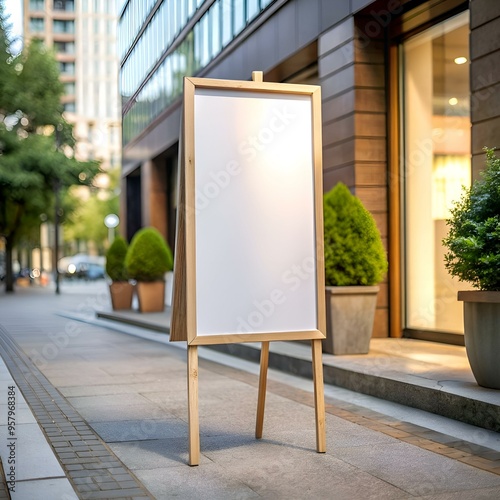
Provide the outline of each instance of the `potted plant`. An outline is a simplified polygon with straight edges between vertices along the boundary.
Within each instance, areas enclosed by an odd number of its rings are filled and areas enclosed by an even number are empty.
[[[338,183],[332,190],[324,195],[324,238],[327,332],[327,337],[323,342],[323,351],[333,354],[368,354],[373,327],[379,284],[384,277],[388,267],[385,249],[382,243],[380,233],[372,216],[357,197],[353,196],[343,183]]]
[[[128,248],[128,244],[122,237],[118,236],[114,240],[110,246],[106,254],[106,272],[111,280],[109,287],[112,305],[113,310],[118,310],[131,309],[133,294],[133,285],[128,280],[128,274],[125,265],[125,260]]]
[[[461,198],[455,205],[447,222],[449,232],[443,243],[448,249],[445,258],[445,266],[451,275],[469,283],[479,290],[459,291],[457,299],[464,302],[464,328],[466,352],[474,375],[478,384],[487,388],[500,389],[500,364],[498,358],[500,350],[500,159],[496,157],[493,149],[485,148],[486,156],[485,168],[479,179],[475,181],[469,189],[465,189]]]
[[[139,302],[139,310],[142,312],[152,312],[163,311],[165,303],[165,273],[173,268],[173,259],[171,251],[164,239],[157,229],[150,227],[139,230],[133,237],[128,251],[126,257],[125,263],[128,274],[133,279],[137,281],[137,291]]]

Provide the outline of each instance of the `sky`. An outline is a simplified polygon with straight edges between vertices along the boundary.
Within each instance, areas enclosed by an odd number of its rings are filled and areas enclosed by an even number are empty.
[[[10,16],[9,19],[9,23],[12,24],[11,37],[20,37],[22,34],[22,0],[2,0],[4,5],[4,10],[6,14]],[[20,42],[17,42],[13,48],[16,52],[20,51],[22,46]]]

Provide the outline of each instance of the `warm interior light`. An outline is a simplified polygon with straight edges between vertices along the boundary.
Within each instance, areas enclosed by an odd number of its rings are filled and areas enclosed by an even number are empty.
[[[466,57],[462,56],[455,58],[454,61],[457,65],[461,65],[466,63],[469,60]]]
[[[457,103],[458,105],[458,99],[454,97],[450,98],[448,102],[449,102],[450,105],[455,106]]]

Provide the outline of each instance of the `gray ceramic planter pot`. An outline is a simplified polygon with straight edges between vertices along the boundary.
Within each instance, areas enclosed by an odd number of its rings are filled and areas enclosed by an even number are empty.
[[[477,382],[481,386],[494,389],[500,389],[500,291],[459,291],[457,299],[464,302],[464,327],[466,351],[472,371]]]
[[[364,354],[368,353],[372,334],[379,286],[336,286],[334,287],[326,287],[326,305],[327,337],[323,342],[323,348],[324,352],[337,355],[352,354]]]

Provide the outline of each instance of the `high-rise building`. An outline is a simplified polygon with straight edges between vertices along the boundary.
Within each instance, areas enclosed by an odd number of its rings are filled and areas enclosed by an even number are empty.
[[[76,157],[81,160],[95,159],[100,161],[104,170],[120,165],[121,145],[121,122],[118,89],[118,59],[116,45],[117,17],[116,4],[114,0],[101,1],[93,0],[23,0],[23,18],[25,43],[34,38],[43,40],[46,45],[54,49],[61,73],[60,77],[65,89],[65,93],[62,99],[66,119],[74,125],[74,134],[77,141],[76,150]]]
[[[446,233],[446,219],[463,186],[469,184],[484,166],[484,146],[498,146],[500,74],[495,70],[500,53],[500,2],[452,0],[121,0],[119,30],[120,79],[123,123],[122,198],[128,238],[141,226],[154,225],[173,243],[175,231],[177,161],[182,100],[182,76],[191,76],[249,81],[253,70],[263,70],[265,81],[316,84],[321,86],[323,130],[323,183],[325,191],[342,180],[375,217],[387,249],[390,271],[380,290],[374,332],[375,337],[401,336],[463,344],[462,304],[456,301],[456,289],[470,287],[451,278],[445,268],[442,240]]]

